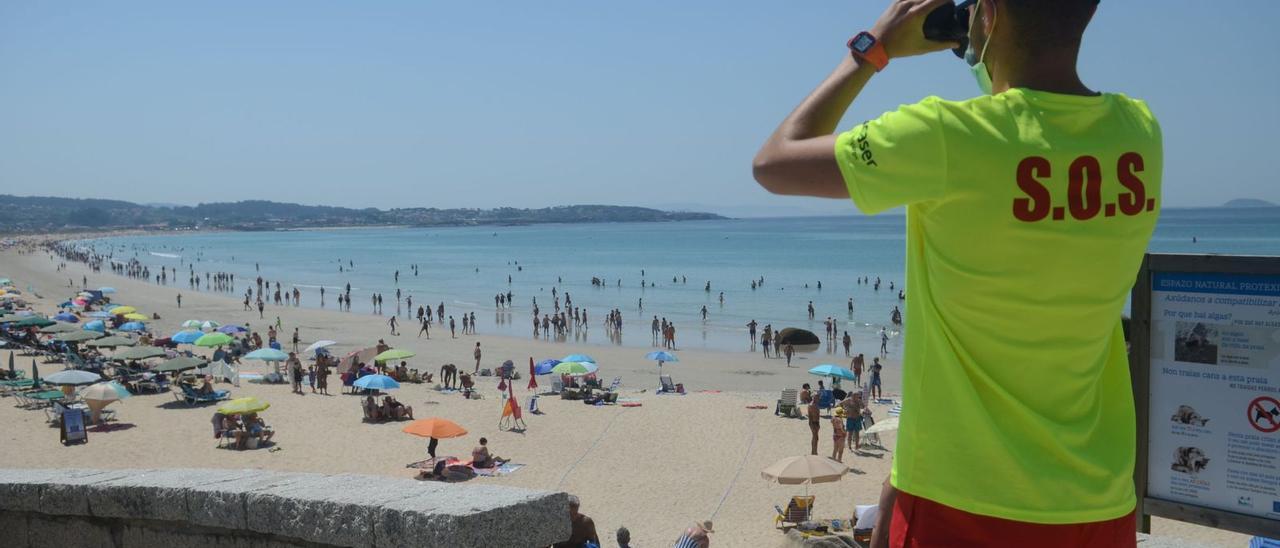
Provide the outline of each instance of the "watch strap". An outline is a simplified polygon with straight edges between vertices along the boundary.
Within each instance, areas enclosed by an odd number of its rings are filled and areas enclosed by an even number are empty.
[[[889,63],[889,58],[883,44],[873,35],[868,32],[864,31],[856,35],[847,42],[847,45],[852,54],[860,59],[870,63],[875,67],[878,72],[884,69]],[[865,48],[858,47],[858,43],[863,43],[869,40],[871,42],[870,46]]]

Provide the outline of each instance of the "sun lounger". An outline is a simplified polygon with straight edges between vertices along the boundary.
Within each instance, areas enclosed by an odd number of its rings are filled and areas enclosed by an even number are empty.
[[[810,520],[815,497],[811,496],[793,496],[785,510],[775,505],[776,514],[775,519],[775,527],[783,529],[800,525],[800,524]]]
[[[785,417],[795,417],[800,415],[797,402],[798,400],[798,394],[796,389],[792,388],[788,388],[783,390],[775,408],[775,416],[779,415]]]
[[[179,386],[182,393],[182,400],[190,405],[194,405],[198,403],[205,403],[221,401],[229,398],[229,392],[225,390],[216,390],[209,394],[199,394],[196,389],[188,385],[179,383]]]

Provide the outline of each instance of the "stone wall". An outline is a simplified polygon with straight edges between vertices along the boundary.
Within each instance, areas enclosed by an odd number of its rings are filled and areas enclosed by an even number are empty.
[[[0,545],[7,547],[101,546],[119,548],[178,548],[193,546],[260,548],[336,546],[369,547],[543,547],[569,537],[567,494],[485,485],[451,484],[372,476],[269,472],[257,470],[192,469],[126,470],[0,469]]]

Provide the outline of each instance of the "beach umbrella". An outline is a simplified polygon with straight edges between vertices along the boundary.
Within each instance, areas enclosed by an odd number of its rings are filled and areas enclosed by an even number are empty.
[[[97,290],[101,293],[106,294],[112,294],[117,292],[115,288],[111,287],[101,287]]]
[[[269,348],[262,348],[248,353],[243,357],[247,359],[253,359],[271,362],[272,361],[284,361],[288,359],[288,354],[280,350]]]
[[[121,385],[115,381],[111,381],[92,385],[81,390],[80,396],[91,410],[91,420],[95,423],[100,422],[102,410],[112,402],[131,397],[130,393]]]
[[[115,381],[110,381],[96,383],[81,389],[79,393],[81,398],[88,400],[115,401],[131,397],[132,395],[124,386]]]
[[[137,346],[113,355],[113,358],[128,360],[137,360],[163,356],[166,355],[165,351],[161,348],[153,346]]]
[[[203,321],[199,320],[192,319],[182,322],[181,327],[191,329],[199,329],[202,325]]]
[[[106,329],[106,323],[102,320],[96,320],[85,323],[82,327],[85,330],[92,331],[96,331],[101,333],[105,333]]]
[[[337,341],[327,340],[320,340],[313,343],[304,349],[304,353],[310,353],[320,349],[329,347],[337,344]]]
[[[400,384],[395,380],[388,376],[379,374],[374,374],[361,377],[355,381],[353,385],[358,388],[364,389],[377,390],[381,391],[400,388]]]
[[[106,309],[114,315],[123,315],[131,313],[137,312],[136,308],[132,306],[112,306]]]
[[[248,332],[247,328],[239,325],[225,325],[218,328],[217,331],[223,333],[230,335],[233,335]]]
[[[11,279],[9,278],[0,278],[0,285],[11,285],[12,283]]]
[[[135,312],[123,315],[124,319],[133,321],[138,322],[143,322],[151,320],[147,315]]]
[[[92,331],[79,330],[79,331],[68,332],[55,334],[53,338],[60,341],[67,342],[80,342],[94,339],[102,337],[103,333]]]
[[[535,364],[532,357],[529,358],[530,376],[530,380],[528,386],[528,390],[533,390],[537,388],[536,375],[536,371]]]
[[[234,342],[234,339],[229,335],[222,333],[215,332],[206,334],[197,339],[194,343],[196,346],[207,347],[216,347],[228,344]]]
[[[173,334],[170,338],[171,342],[182,344],[192,344],[204,336],[203,332],[191,330],[186,330]]]
[[[127,337],[119,336],[109,336],[87,342],[87,346],[94,347],[99,347],[114,348],[122,346],[134,346],[138,342]]]
[[[49,384],[62,385],[87,385],[97,383],[103,380],[99,374],[81,370],[69,369],[50,375],[43,380]]]
[[[30,315],[18,321],[13,323],[13,327],[44,327],[52,325],[56,323],[42,316],[34,315]]]
[[[222,325],[218,322],[209,320],[201,324],[200,328],[206,331],[212,331],[216,329]]]
[[[203,359],[192,357],[178,357],[163,362],[150,370],[154,372],[179,372],[204,366],[208,363]]]
[[[852,371],[839,365],[826,364],[822,364],[807,370],[811,374],[824,377],[838,377],[847,380],[855,380],[856,378]]]
[[[586,362],[581,362],[563,361],[552,368],[551,373],[556,374],[574,376],[581,376],[593,373],[599,369],[594,363]]]
[[[236,415],[254,413],[258,413],[269,408],[270,404],[255,397],[250,396],[233,399],[218,407],[217,411],[225,415]]]
[[[36,389],[40,388],[41,384],[41,380],[39,376],[38,371],[36,360],[33,357],[32,362],[32,373],[31,377],[33,381],[32,389]]]
[[[111,304],[107,304],[102,307],[104,311],[110,311],[121,306],[121,305],[113,303],[109,303]]]
[[[562,361],[554,359],[546,359],[535,364],[534,374],[539,375],[543,375],[550,374],[552,369]]]
[[[838,461],[819,455],[806,455],[784,458],[765,468],[761,473],[763,478],[785,485],[806,485],[806,494],[809,484],[836,482],[841,480],[848,472],[848,467]]]
[[[654,351],[645,355],[645,358],[650,360],[657,361],[661,363],[666,362],[678,362],[679,360],[675,355],[665,351]]]
[[[386,362],[388,361],[406,359],[415,356],[413,352],[408,350],[392,348],[376,355],[373,359],[378,362]]]
[[[133,332],[146,330],[145,324],[137,321],[131,321],[123,324],[117,329],[120,331]]]
[[[16,378],[15,359],[15,352],[11,351],[9,357],[8,367],[10,374],[10,378]]]
[[[109,318],[113,316],[107,311],[95,311],[84,314],[89,317],[98,318]]]
[[[357,350],[350,353],[343,357],[339,365],[344,371],[350,368],[351,364],[366,363],[372,360],[378,353],[377,347],[368,347],[363,349]]]
[[[890,431],[898,429],[899,423],[899,417],[891,417],[881,421],[877,422],[868,428],[862,433],[866,434],[876,434]]]
[[[443,439],[459,437],[467,435],[468,431],[456,423],[446,419],[433,417],[415,420],[404,427],[402,431],[409,434],[421,437]]]
[[[55,323],[55,324],[44,327],[40,329],[40,333],[65,333],[69,332],[80,331],[80,327],[67,323]]]
[[[560,359],[561,362],[575,362],[596,363],[595,359],[588,355],[582,354],[571,354]]]
[[[76,315],[68,312],[64,312],[54,315],[52,319],[64,322],[74,323],[78,323],[79,319]]]

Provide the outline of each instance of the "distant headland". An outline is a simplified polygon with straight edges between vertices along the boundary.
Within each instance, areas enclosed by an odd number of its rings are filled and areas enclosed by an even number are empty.
[[[426,208],[360,209],[262,201],[204,203],[194,206],[159,204],[140,204],[117,200],[0,195],[0,232],[19,233],[123,229],[181,230],[200,229],[237,230],[281,230],[307,228],[399,226],[429,227],[569,223],[653,222],[725,219],[713,213],[658,210],[640,207],[603,205],[572,205],[541,208],[448,209]]]
[[[1222,207],[1235,208],[1250,208],[1273,207],[1278,207],[1277,204],[1265,200],[1250,198],[1243,198],[1241,199],[1235,199],[1224,203]]]

